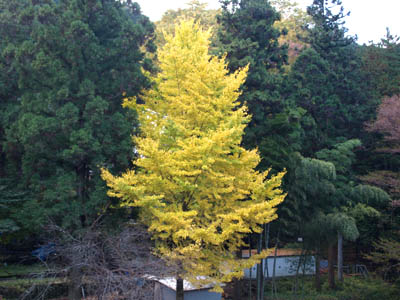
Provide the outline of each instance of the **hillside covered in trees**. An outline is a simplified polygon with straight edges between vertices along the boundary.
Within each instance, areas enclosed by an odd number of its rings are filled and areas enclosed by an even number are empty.
[[[315,275],[309,288],[319,294],[324,289],[345,290],[347,277],[343,279],[343,264],[365,265],[380,280],[376,288],[394,295],[399,291],[400,269],[400,39],[388,30],[381,42],[359,45],[356,37],[348,34],[344,19],[348,12],[339,0],[311,0],[306,12],[292,0],[220,0],[220,10],[209,10],[203,2],[192,0],[185,9],[167,11],[160,21],[153,23],[142,13],[139,5],[133,1],[101,0],[0,0],[0,263],[20,262],[19,252],[29,253],[40,245],[55,244],[57,258],[52,265],[68,279],[69,299],[80,299],[86,276],[97,279],[100,269],[95,259],[90,260],[89,241],[94,244],[121,245],[121,252],[94,248],[113,285],[102,291],[103,280],[96,283],[92,292],[100,298],[118,291],[135,291],[142,286],[130,283],[116,287],[116,269],[139,277],[149,273],[149,269],[127,264],[147,252],[146,259],[155,261],[153,271],[195,281],[201,275],[201,283],[224,282],[235,291],[229,295],[235,299],[271,299],[279,294],[275,279],[265,282],[262,267],[258,263],[257,280],[246,284],[239,280],[242,271],[268,255],[266,248],[294,248],[315,259]],[[126,238],[136,230],[133,246],[141,235],[147,243],[134,255],[112,238],[119,236]],[[246,249],[256,249],[257,256],[245,262],[239,254]],[[299,266],[291,291],[297,296],[300,282]],[[321,275],[322,261],[328,261],[327,276]],[[343,257],[343,248],[353,253],[352,258]]]

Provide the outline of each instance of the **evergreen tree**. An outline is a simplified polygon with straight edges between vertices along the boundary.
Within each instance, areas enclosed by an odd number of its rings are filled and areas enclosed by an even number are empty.
[[[296,136],[298,121],[301,115],[299,111],[285,102],[281,95],[280,87],[283,79],[281,74],[282,68],[287,62],[287,46],[278,44],[282,32],[273,25],[280,20],[280,15],[267,0],[231,0],[222,2],[222,13],[218,18],[218,39],[216,45],[220,55],[225,53],[231,72],[249,64],[249,71],[247,79],[242,88],[243,92],[239,99],[241,103],[246,103],[253,118],[246,129],[243,144],[247,148],[258,147],[262,158],[261,169],[272,165],[273,169],[281,169],[287,166],[287,161],[292,151],[298,149],[298,141]]]
[[[343,26],[344,10],[339,0],[315,0],[308,10],[314,25],[307,28],[307,35],[305,40],[311,47],[303,51],[294,64],[291,70],[287,92],[288,97],[295,103],[306,110],[308,114],[305,123],[304,146],[302,152],[306,155],[313,155],[316,151],[330,147],[345,140],[356,138],[362,138],[365,133],[363,124],[373,116],[377,101],[370,92],[367,79],[361,69],[361,60],[358,54],[358,47],[353,37],[346,36],[346,30]],[[314,128],[307,128],[310,124]]]
[[[14,61],[14,54],[16,45],[21,44],[24,40],[28,39],[28,33],[29,29],[26,25],[27,20],[18,14],[27,7],[29,1],[8,1],[2,0],[0,3],[0,16],[1,20],[0,25],[0,119],[0,178],[12,176],[18,177],[18,172],[21,150],[19,146],[15,143],[7,142],[6,133],[9,129],[11,125],[15,120],[20,102],[21,92],[18,88],[18,73]]]
[[[380,40],[382,41],[376,44],[371,44],[362,48],[361,52],[363,64],[363,70],[368,78],[373,89],[379,98],[386,96],[390,97],[400,93],[400,37],[391,34],[389,28],[387,28],[387,32],[385,37]]]
[[[1,67],[12,75],[1,92],[2,100],[10,102],[17,108],[13,119],[8,118],[3,137],[8,156],[13,155],[13,149],[19,149],[17,167],[21,188],[30,191],[34,197],[25,203],[18,218],[33,230],[50,218],[57,224],[72,229],[86,226],[111,204],[105,193],[105,185],[101,182],[99,168],[104,165],[117,172],[127,168],[133,155],[130,135],[135,124],[134,115],[122,109],[121,105],[123,94],[133,96],[150,84],[140,69],[147,64],[139,47],[148,45],[151,49],[151,43],[145,44],[152,33],[153,28],[147,17],[142,16],[138,5],[130,2],[123,3],[114,0],[96,1],[83,0],[57,1],[44,0],[34,1],[1,1],[2,37],[2,48]]]
[[[299,236],[305,237],[306,245],[316,251],[317,256],[321,254],[321,250],[327,247],[329,254],[330,286],[334,288],[333,265],[334,256],[333,249],[336,243],[338,236],[351,241],[356,240],[361,231],[361,238],[370,240],[377,236],[377,228],[369,226],[368,221],[376,221],[380,215],[379,210],[387,206],[390,199],[386,192],[376,187],[357,183],[357,179],[352,166],[356,160],[355,151],[361,144],[359,140],[349,140],[342,143],[336,144],[332,149],[324,149],[315,153],[315,158],[307,158],[297,155],[297,163],[293,172],[289,173],[288,197],[280,209],[280,221],[285,231],[291,238]],[[317,287],[320,287],[319,277],[317,276]],[[317,270],[318,268],[318,256],[317,258]],[[358,243],[364,244],[362,240]]]
[[[344,26],[344,18],[350,14],[350,12],[345,13],[344,8],[342,5],[341,0],[313,0],[313,2],[307,9],[308,16],[311,16],[313,23],[306,26],[307,35],[302,38],[306,43],[310,45],[324,58],[333,58],[336,54],[338,50],[355,43],[355,38],[351,36],[346,36],[347,30]],[[336,58],[340,60],[340,56]]]
[[[21,209],[23,203],[27,195],[15,188],[15,183],[11,182],[6,178],[0,178],[0,243],[7,243],[10,238],[16,232],[20,230],[20,226],[13,217],[13,215],[17,209]]]
[[[246,78],[247,66],[229,75],[224,59],[210,56],[208,52],[210,33],[202,31],[193,21],[182,21],[175,29],[175,36],[166,36],[167,44],[158,53],[161,71],[154,80],[156,86],[144,95],[145,104],[136,104],[136,98],[124,104],[137,109],[141,126],[141,133],[135,140],[139,156],[135,163],[137,169],[126,172],[120,177],[114,177],[107,170],[102,173],[110,188],[109,195],[120,198],[128,206],[137,206],[141,208],[141,220],[148,225],[155,239],[158,253],[179,266],[178,277],[188,278],[191,282],[216,283],[225,282],[242,276],[244,267],[249,267],[266,255],[266,250],[248,260],[237,259],[235,253],[245,244],[243,239],[248,233],[262,231],[262,225],[276,219],[276,206],[285,198],[280,188],[283,172],[267,179],[268,173],[254,170],[261,160],[255,150],[246,150],[240,146],[245,127],[250,118],[246,113],[247,108],[238,104],[239,88]],[[177,299],[183,299],[183,291],[178,279]],[[214,289],[221,291],[218,285]]]

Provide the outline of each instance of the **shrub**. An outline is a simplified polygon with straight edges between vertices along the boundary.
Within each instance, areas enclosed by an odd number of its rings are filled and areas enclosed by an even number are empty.
[[[335,296],[329,295],[320,295],[318,296],[314,299],[319,300],[338,300],[340,299]]]
[[[346,278],[342,286],[342,290],[337,292],[338,299],[343,300],[381,300],[383,299],[400,300],[400,289],[394,285],[389,284],[380,279],[368,279],[368,280],[356,278]]]

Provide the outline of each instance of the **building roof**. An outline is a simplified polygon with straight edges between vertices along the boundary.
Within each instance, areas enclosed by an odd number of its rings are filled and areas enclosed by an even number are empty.
[[[176,282],[177,282],[175,277],[166,277],[164,278],[151,278],[154,280],[162,284],[175,291],[176,291]],[[184,287],[184,291],[193,291],[197,290],[210,289],[214,287],[215,286],[211,284],[198,286],[193,285],[193,284],[186,280],[184,280],[183,283]]]
[[[302,254],[302,250],[300,249],[277,249],[277,253],[276,255],[277,257],[294,256],[298,256]],[[249,250],[242,250],[242,258],[248,258],[249,256]],[[275,253],[275,249],[271,249],[271,254],[267,257],[274,257]],[[252,249],[251,251],[251,255],[253,255],[257,254],[257,250],[256,249]]]

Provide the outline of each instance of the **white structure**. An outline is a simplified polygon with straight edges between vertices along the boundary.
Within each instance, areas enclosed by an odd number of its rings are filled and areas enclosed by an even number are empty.
[[[279,249],[276,256],[275,273],[275,277],[280,277],[295,276],[300,259],[301,251],[293,249]],[[315,260],[314,256],[307,256],[306,261],[305,265],[303,259],[299,269],[299,274],[303,274],[311,275],[315,274]],[[265,278],[271,278],[273,274],[274,260],[274,251],[272,254],[263,260],[263,269]],[[250,269],[245,269],[244,274],[245,274],[245,278],[249,279],[250,277],[255,280],[257,268],[256,265],[251,268],[251,277],[250,274]],[[249,258],[249,251],[242,251],[242,258]],[[252,253],[256,254],[256,250],[252,250]]]
[[[204,286],[200,288],[195,287],[188,281],[184,280],[184,300],[221,300],[221,293],[211,292],[210,290],[213,286]],[[176,300],[176,278],[164,278],[162,279],[155,279],[154,296],[154,300]]]

